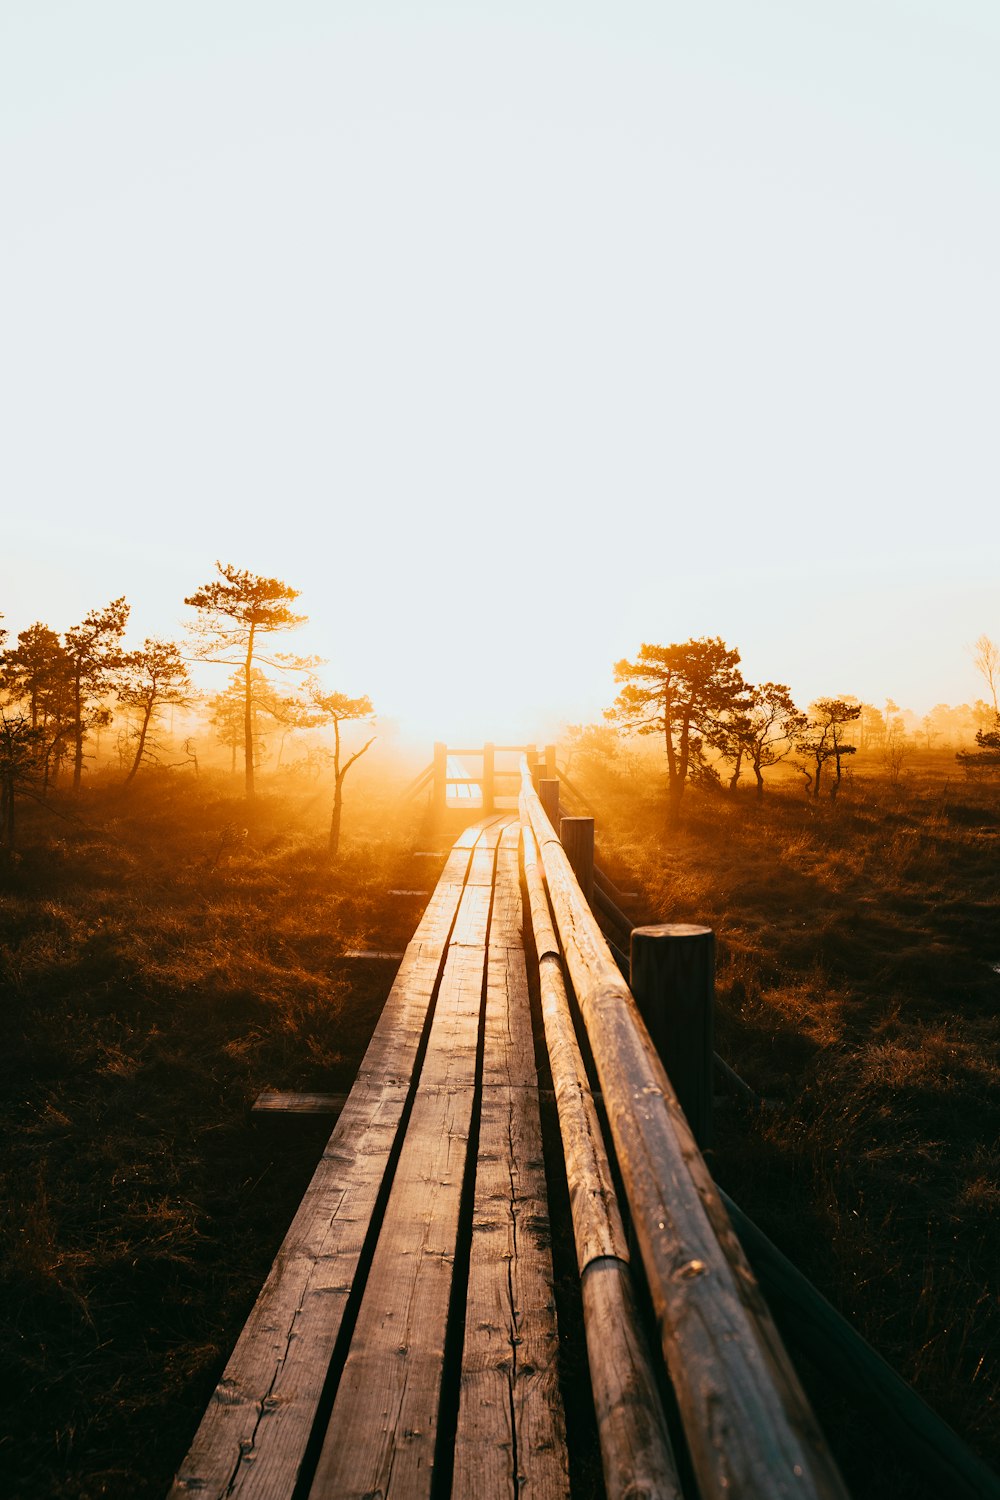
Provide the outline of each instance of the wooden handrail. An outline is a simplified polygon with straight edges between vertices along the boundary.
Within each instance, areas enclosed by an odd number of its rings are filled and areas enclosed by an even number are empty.
[[[446,752],[452,756],[483,756],[485,747],[481,745],[476,747],[453,747],[449,745]],[[493,745],[493,750],[497,753],[510,753],[525,754],[530,750],[535,750],[536,746],[516,745]]]
[[[527,760],[522,761],[521,815],[536,837],[565,960],[590,1042],[669,1371],[703,1500],[847,1500],[845,1489],[656,1051],[531,783]]]
[[[629,1249],[596,1110],[569,1009],[558,944],[553,930],[534,838],[529,827],[524,828],[524,871],[539,969],[541,1007],[564,1152],[594,1402],[608,1500],[638,1500],[639,1495],[664,1500],[682,1500],[682,1490],[657,1390],[656,1376],[638,1315],[629,1266]]]

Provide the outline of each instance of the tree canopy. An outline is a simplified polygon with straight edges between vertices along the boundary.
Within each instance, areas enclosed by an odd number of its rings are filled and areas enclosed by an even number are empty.
[[[89,612],[80,624],[65,632],[64,641],[72,706],[72,730],[74,750],[73,787],[75,792],[80,789],[86,733],[95,724],[108,722],[110,715],[100,701],[112,684],[113,674],[121,660],[120,644],[131,610],[124,597],[118,597],[103,608]]]
[[[258,649],[258,636],[291,630],[305,622],[307,616],[295,613],[290,606],[301,592],[279,580],[216,562],[219,577],[211,580],[184,600],[199,613],[190,628],[197,642],[196,651],[200,658],[240,667],[243,683],[243,733],[246,797],[254,798],[254,667],[257,660],[285,670],[303,670],[314,664],[303,658],[288,657],[262,658]]]
[[[342,692],[324,692],[319,682],[314,678],[309,683],[309,706],[306,722],[315,725],[332,725],[334,732],[334,763],[335,785],[328,846],[331,858],[335,858],[339,850],[343,800],[343,784],[349,770],[374,742],[374,735],[344,761],[342,759],[342,725],[363,719],[372,720],[374,712],[370,698],[366,696],[352,698]]]
[[[747,686],[739,669],[740,654],[718,637],[701,637],[666,646],[643,643],[635,660],[622,659],[615,665],[615,680],[624,685],[604,717],[623,730],[643,734],[663,734],[668,768],[668,817],[671,824],[678,821],[685,786],[690,777],[712,775],[705,751],[727,719],[747,707]]]

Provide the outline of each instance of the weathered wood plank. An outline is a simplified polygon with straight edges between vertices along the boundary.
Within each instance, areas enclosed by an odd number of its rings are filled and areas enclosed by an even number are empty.
[[[489,938],[490,949],[523,949],[523,920],[519,862],[520,824],[516,819],[504,830],[497,856],[497,873],[494,886]]]
[[[242,1500],[285,1500],[301,1463],[370,1217],[396,1136],[408,1089],[404,1084],[373,1086],[366,1080],[355,1087],[209,1405],[190,1450],[176,1476],[171,1496],[238,1497]]]
[[[454,1456],[453,1494],[473,1500],[515,1500],[519,1497],[559,1500],[568,1495],[568,1465],[557,1367],[558,1345],[537,1086],[523,951],[510,947],[495,948],[491,931],[486,1002],[482,1100],[459,1411]],[[516,847],[507,844],[497,870],[497,901],[506,910],[512,886],[519,894]]]
[[[349,960],[388,961],[400,961],[404,955],[403,950],[359,949],[348,949],[343,952],[342,957]]]
[[[661,1336],[703,1500],[747,1500],[765,1493],[774,1500],[845,1500],[846,1491],[666,1075],[625,984],[536,796],[526,762],[522,769],[522,816],[535,832],[571,979],[588,1033]]]
[[[479,934],[485,932],[488,919],[492,895],[491,887],[484,885],[470,885],[466,889],[451,940],[453,947],[467,945],[476,946],[481,944],[483,940]]]
[[[297,1092],[266,1090],[257,1095],[250,1112],[252,1117],[295,1116],[329,1117],[338,1115],[346,1104],[348,1095],[341,1093]]]
[[[464,888],[464,877],[472,858],[467,844],[449,855],[440,885],[422,917],[399,970],[347,1102],[171,1489],[172,1498],[195,1495],[201,1500],[287,1500],[299,1472],[353,1279],[398,1133],[429,1006],[438,983],[445,948]]]
[[[430,1490],[458,1221],[472,1111],[486,950],[487,913],[477,930],[474,915],[482,912],[475,885],[467,885],[455,927],[463,923],[467,943],[449,948],[420,1080],[375,1253],[310,1493],[317,1500],[380,1496],[382,1500],[418,1500]],[[500,824],[487,829],[472,858],[480,884],[488,857],[490,882]]]

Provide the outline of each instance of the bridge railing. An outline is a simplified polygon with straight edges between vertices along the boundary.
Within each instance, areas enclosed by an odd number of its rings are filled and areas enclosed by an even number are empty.
[[[436,811],[442,813],[458,801],[449,799],[449,788],[479,789],[483,813],[491,813],[497,806],[498,784],[509,783],[511,806],[516,803],[520,772],[519,763],[507,768],[497,765],[497,756],[525,756],[533,766],[539,767],[546,776],[556,776],[556,746],[501,745],[490,743],[475,747],[453,747],[441,742],[435,742],[433,763],[415,785],[414,792],[431,781],[433,785],[433,803]],[[482,772],[478,775],[457,774],[451,768],[452,762],[465,761],[482,760]],[[470,806],[478,801],[475,796],[470,796]]]
[[[755,1496],[844,1499],[846,1491],[662,1063],[533,785],[532,767],[522,759],[520,812],[536,841],[565,963],[589,1040],[659,1332],[663,1355],[674,1390],[702,1500],[738,1500]]]

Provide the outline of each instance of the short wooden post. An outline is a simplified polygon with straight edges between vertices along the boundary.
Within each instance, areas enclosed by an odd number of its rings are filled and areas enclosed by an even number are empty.
[[[561,817],[560,822],[560,839],[576,879],[589,905],[593,905],[594,879],[594,819],[590,817]]]
[[[560,784],[558,779],[540,778],[538,790],[540,800],[554,831],[560,828]]]
[[[447,746],[442,742],[435,742],[433,763],[434,769],[434,805],[438,814],[443,814],[447,807]]]
[[[493,743],[484,744],[483,758],[482,805],[484,813],[494,812],[495,806],[495,747]]]
[[[699,1147],[703,1150],[710,1148],[712,1136],[713,1059],[714,1051],[714,972],[715,938],[711,928],[699,925],[670,923],[633,928],[631,935],[630,986],[652,1040],[662,1060]]]
[[[545,777],[548,779],[553,779],[557,777],[556,755],[556,749],[555,745],[546,745],[544,753],[545,769]]]

